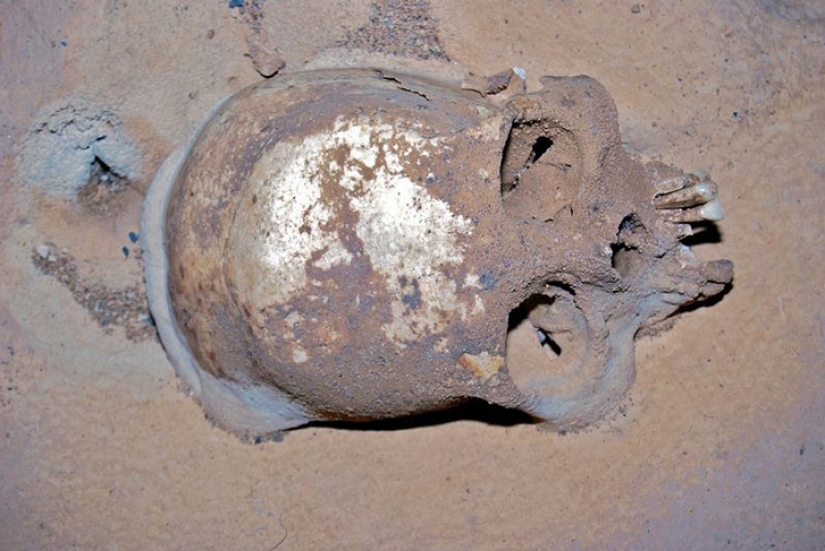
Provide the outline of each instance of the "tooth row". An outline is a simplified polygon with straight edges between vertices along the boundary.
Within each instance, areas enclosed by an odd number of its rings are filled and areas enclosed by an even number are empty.
[[[713,182],[705,181],[662,195],[658,196],[654,199],[654,205],[659,209],[679,208],[696,206],[710,202],[717,198],[717,187]]]
[[[703,205],[691,208],[676,210],[674,209],[666,215],[668,220],[675,223],[690,223],[708,221],[721,221],[724,217],[724,212],[721,203],[717,198]]]
[[[718,198],[718,191],[716,185],[710,181],[698,181],[694,178],[684,180],[684,187],[654,197],[654,206],[658,209],[668,211],[666,215],[668,220],[677,223],[687,223],[707,221],[720,221],[724,215],[721,203]]]

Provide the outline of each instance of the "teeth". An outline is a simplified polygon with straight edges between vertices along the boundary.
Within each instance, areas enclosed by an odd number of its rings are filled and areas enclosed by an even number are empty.
[[[668,186],[658,186],[659,192],[654,198],[653,202],[656,209],[663,210],[666,217],[669,221],[679,224],[722,220],[724,215],[722,206],[718,198],[718,192],[716,184],[707,179],[707,174],[685,175],[679,188],[673,189],[674,181]]]
[[[699,214],[704,220],[711,221],[721,221],[724,217],[724,211],[721,202],[717,199],[713,199],[698,209]]]
[[[654,198],[654,206],[658,209],[669,209],[689,207],[693,207],[714,201],[717,197],[717,187],[713,182],[707,181],[703,181],[695,184]]]
[[[709,221],[718,221],[723,219],[724,215],[723,209],[721,203],[717,198],[705,204],[697,207],[678,210],[674,209],[667,213],[667,219],[672,222],[682,224]]]
[[[681,174],[682,175],[660,179],[655,181],[654,184],[656,192],[655,195],[659,196],[683,189],[699,181],[699,179],[693,175],[689,175]]]

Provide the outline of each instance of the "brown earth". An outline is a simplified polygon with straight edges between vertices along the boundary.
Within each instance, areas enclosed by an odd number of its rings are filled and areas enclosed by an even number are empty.
[[[267,0],[232,9],[229,2],[28,0],[0,3],[0,330],[0,549],[821,549],[825,538],[825,297],[823,229],[825,163],[819,130],[825,122],[825,5],[818,1],[774,0],[711,2],[430,1]],[[319,56],[343,61],[356,49],[411,58],[421,63],[451,61],[484,76],[520,65],[534,90],[541,75],[589,74],[607,87],[616,101],[626,147],[639,158],[710,171],[720,187],[727,218],[694,248],[701,259],[730,258],[737,264],[734,287],[719,303],[682,316],[671,331],[638,341],[638,379],[617,414],[589,430],[561,436],[496,412],[470,409],[409,421],[365,427],[310,427],[292,432],[281,442],[247,444],[211,425],[179,385],[142,307],[140,250],[134,242],[142,196],[162,158],[185,141],[216,101],[260,79],[257,69],[293,71]],[[90,180],[78,202],[47,193]]]

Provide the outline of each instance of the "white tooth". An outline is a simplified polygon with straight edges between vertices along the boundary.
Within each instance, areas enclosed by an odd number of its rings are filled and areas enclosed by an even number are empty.
[[[707,202],[713,201],[717,196],[717,191],[716,187],[712,185],[707,182],[702,182],[695,185],[694,190],[697,196]]]
[[[698,214],[704,219],[710,221],[719,221],[724,218],[724,214],[721,202],[715,198],[698,209]]]
[[[664,209],[662,212],[669,221],[679,224],[693,223],[707,221],[718,221],[723,219],[723,211],[721,203],[718,199],[715,199],[703,205],[690,208],[680,209]]]

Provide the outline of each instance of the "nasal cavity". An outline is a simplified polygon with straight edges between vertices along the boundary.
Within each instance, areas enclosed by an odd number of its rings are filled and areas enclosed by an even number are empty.
[[[611,245],[612,251],[612,266],[624,280],[633,279],[643,271],[645,263],[645,259],[639,248],[646,235],[646,230],[636,214],[632,213],[623,218],[617,232],[616,242]]]

